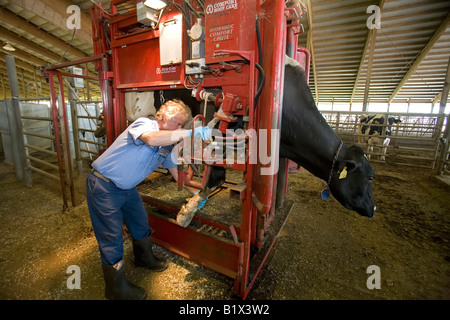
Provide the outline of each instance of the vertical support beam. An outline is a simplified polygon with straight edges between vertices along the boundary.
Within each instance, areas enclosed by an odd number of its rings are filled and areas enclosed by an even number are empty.
[[[7,96],[6,94],[6,90],[3,77],[3,74],[0,75],[0,76],[2,88],[3,92],[4,98],[5,100]]]
[[[275,206],[278,209],[283,207],[285,202],[285,196],[287,192],[288,170],[288,158],[279,158],[279,165],[277,177],[277,184]],[[287,27],[286,55],[296,60],[297,51],[298,35],[295,34],[295,27],[289,26]]]
[[[350,104],[352,104],[356,90],[358,86],[358,83],[360,76],[363,64],[364,64],[365,56],[370,40],[371,29],[370,31],[369,29],[367,36],[364,47],[362,53],[361,58],[358,69],[353,88],[350,100]],[[384,6],[385,0],[381,0],[378,5],[381,11],[382,10]]]
[[[446,106],[449,93],[450,85],[450,58],[449,58],[446,75],[445,81],[442,92],[440,103],[439,112],[440,116],[438,119],[437,128],[438,132],[442,128],[444,120],[444,114]],[[450,112],[447,116],[447,122],[446,127],[444,131],[443,140],[441,151],[438,161],[437,170],[437,174],[442,175],[443,173],[443,169],[445,161],[446,154],[449,147],[450,133]]]
[[[86,90],[87,98],[88,101],[91,101],[91,97],[90,88],[89,81],[86,80],[85,82],[86,86]],[[85,69],[88,70],[88,65],[87,62],[84,66]]]
[[[78,118],[77,102],[78,98],[76,88],[72,87],[67,81],[66,84],[68,87],[68,95],[71,112],[72,123],[73,135],[75,155],[76,166],[78,174],[82,174],[83,172],[82,162],[81,157],[79,137]]]
[[[269,167],[259,162],[255,165],[252,183],[252,201],[258,210],[256,222],[246,213],[242,215],[241,233],[240,237],[244,244],[244,250],[242,274],[240,288],[240,297],[245,297],[248,293],[246,281],[249,277],[249,271],[252,235],[252,229],[256,231],[256,243],[260,246],[266,222],[272,220],[275,207],[274,195],[277,187],[277,176],[279,165],[279,150],[281,121],[284,80],[284,62],[286,51],[286,39],[287,35],[285,13],[285,1],[272,0],[261,3],[261,10],[272,19],[262,19],[262,30],[264,30],[262,37],[263,51],[263,66],[266,76],[265,84],[260,97],[261,102],[257,113],[256,130],[267,129],[267,150],[270,150],[271,157]],[[255,59],[253,53],[251,59]]]
[[[24,97],[27,98],[27,86],[25,82],[24,75],[24,69],[21,69],[21,75],[22,85],[23,89]]]
[[[5,58],[8,75],[11,94],[11,104],[6,104],[7,108],[7,112],[10,129],[13,152],[16,175],[17,179],[24,182],[28,186],[32,186],[31,171],[27,165],[26,150],[24,141],[19,99],[20,93],[16,69],[16,66],[14,57],[9,55],[5,55]]]
[[[111,84],[107,77],[108,67],[108,63],[106,55],[103,55],[102,59],[98,62],[100,67],[99,72],[99,78],[102,98],[105,121],[107,140],[108,146],[110,146],[121,132],[119,128],[120,122],[121,120],[120,115],[116,110],[112,94],[113,90],[111,87]],[[114,98],[119,99],[119,95]],[[117,89],[114,90],[117,92]],[[122,125],[125,126],[125,123]]]
[[[365,112],[367,111],[368,102],[369,98],[369,94],[370,82],[372,67],[373,60],[374,50],[376,39],[376,28],[375,28],[371,30],[369,34],[370,38],[370,42],[369,53],[367,70],[366,75],[365,87],[364,96],[363,107],[362,111]]]
[[[59,172],[61,189],[62,193],[63,203],[63,212],[68,208],[68,202],[66,192],[66,186],[65,182],[64,169],[61,151],[61,142],[59,130],[58,111],[56,96],[54,85],[54,73],[49,71],[49,81],[51,96],[52,111],[54,132],[55,138],[55,148],[57,153]]]
[[[38,83],[36,73],[36,67],[34,67],[33,70],[34,77],[35,89],[35,97],[37,98],[39,97],[38,90]]]
[[[64,94],[64,82],[61,74],[58,72],[59,88],[60,93],[59,96],[59,113],[60,119],[61,137],[63,156],[64,164],[65,180],[67,183],[70,190],[72,206],[76,206],[74,186],[73,179],[72,168],[69,139],[69,130],[67,118],[67,113],[65,105]]]

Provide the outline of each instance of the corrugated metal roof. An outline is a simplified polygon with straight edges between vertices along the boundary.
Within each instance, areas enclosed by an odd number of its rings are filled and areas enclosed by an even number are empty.
[[[310,85],[317,102],[326,102],[359,103],[363,102],[366,85],[366,78],[370,53],[370,44],[371,30],[367,25],[368,20],[372,23],[374,11],[368,10],[369,6],[379,6],[381,27],[373,30],[376,34],[370,79],[370,85],[367,96],[369,102],[432,102],[442,90],[450,54],[450,26],[449,21],[450,1],[407,0],[366,1],[350,0],[339,1],[329,0],[307,0],[309,20],[304,19],[304,23],[308,23],[309,34],[304,34],[299,44],[309,47],[314,56]]]

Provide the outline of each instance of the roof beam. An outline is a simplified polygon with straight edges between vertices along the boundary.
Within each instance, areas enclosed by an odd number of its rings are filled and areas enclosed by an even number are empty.
[[[422,50],[421,52],[414,61],[407,72],[404,76],[391,95],[389,99],[390,103],[395,97],[409,78],[415,71],[422,61],[427,55],[434,45],[439,39],[444,32],[445,32],[450,21],[450,11],[445,19],[438,28],[427,44]]]
[[[0,19],[1,21],[10,25],[15,29],[21,30],[30,35],[43,40],[46,43],[60,49],[64,51],[67,50],[68,53],[73,55],[78,59],[87,57],[88,55],[81,51],[73,47],[56,37],[48,33],[44,30],[39,28],[33,24],[18,16],[8,10],[4,8],[0,8]]]
[[[48,62],[41,59],[37,57],[33,56],[26,52],[17,48],[14,52],[6,52],[2,50],[2,52],[11,55],[15,56],[16,59],[19,59],[26,62],[36,66],[39,67],[44,65],[48,63]]]
[[[12,32],[0,26],[0,38],[3,38],[10,42],[14,44],[19,45],[40,55],[45,57],[46,60],[53,62],[57,62],[62,58],[57,54],[49,50],[44,48],[39,45]],[[63,60],[67,61],[66,59]]]
[[[375,36],[376,34],[371,33],[371,32],[370,28],[367,33],[367,35],[363,51],[362,52],[361,58],[357,73],[355,80],[354,85],[350,99],[350,105],[352,104],[354,95],[357,88],[359,79],[361,74],[362,67],[364,63],[365,59],[365,56],[371,40],[371,35]],[[378,6],[380,8],[380,12],[382,10],[385,2],[385,0],[380,0]]]
[[[368,64],[366,74],[365,85],[364,96],[363,107],[363,111],[367,111],[367,109],[369,98],[370,81],[371,77],[373,60],[374,50],[376,42],[376,37],[377,29],[375,28],[370,30],[370,47],[369,51]],[[353,95],[353,91],[352,89],[352,93]]]
[[[10,2],[26,10],[34,13],[39,16],[44,18],[59,28],[71,33],[74,31],[67,29],[67,21],[71,14],[66,12],[67,8],[74,3],[67,0],[60,0],[56,1],[52,0],[10,0]],[[81,25],[81,29],[76,29],[75,37],[84,42],[93,46],[91,23],[89,16],[83,13],[80,13]]]

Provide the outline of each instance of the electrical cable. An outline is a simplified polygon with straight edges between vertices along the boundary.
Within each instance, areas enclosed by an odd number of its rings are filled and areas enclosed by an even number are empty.
[[[255,67],[259,70],[259,79],[258,88],[255,96],[254,103],[254,109],[255,107],[255,110],[259,100],[259,97],[261,93],[265,83],[265,75],[264,71],[262,67],[263,62],[261,38],[259,24],[259,17],[257,17],[256,20],[256,33],[257,37],[258,53],[258,63],[255,63]]]
[[[67,52],[74,38],[75,33],[77,29],[75,28],[74,27],[71,39],[67,45],[66,48],[65,52],[64,52],[59,61],[58,64],[61,63],[65,56],[65,55]]]

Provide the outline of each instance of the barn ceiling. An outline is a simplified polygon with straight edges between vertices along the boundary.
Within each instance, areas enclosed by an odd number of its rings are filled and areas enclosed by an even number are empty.
[[[317,102],[363,103],[365,96],[369,102],[438,102],[444,83],[450,55],[450,0],[303,0],[309,11],[302,20],[305,31],[300,37],[299,44],[308,47],[312,53],[310,85]],[[74,60],[93,55],[90,9],[92,1],[83,0],[0,0],[0,88],[0,98],[9,97],[9,86],[5,63],[5,54],[14,55],[17,66],[21,97],[49,96],[48,84],[40,75],[39,66]],[[66,23],[70,13],[65,12],[70,5],[78,5],[82,12],[81,29],[68,30]],[[375,12],[367,10],[370,5],[380,7],[380,28],[368,29],[367,22]],[[98,84],[89,84],[91,99],[99,99]],[[1,48],[8,42],[17,50],[11,52]],[[103,3],[104,8],[109,9],[109,0],[97,1]],[[94,73],[93,66],[87,64],[88,71]],[[366,81],[368,70],[370,81]]]
[[[450,0],[348,0],[344,1],[328,0],[306,0],[309,11],[303,22],[308,32],[300,38],[300,44],[309,48],[313,55],[310,85],[317,101],[323,102],[363,103],[367,86],[366,98],[370,102],[438,102],[444,83],[450,55]],[[372,22],[374,10],[368,10],[369,6],[377,6],[380,10],[380,28],[369,29],[366,21]],[[370,83],[365,82],[373,43],[373,52],[369,74]]]

